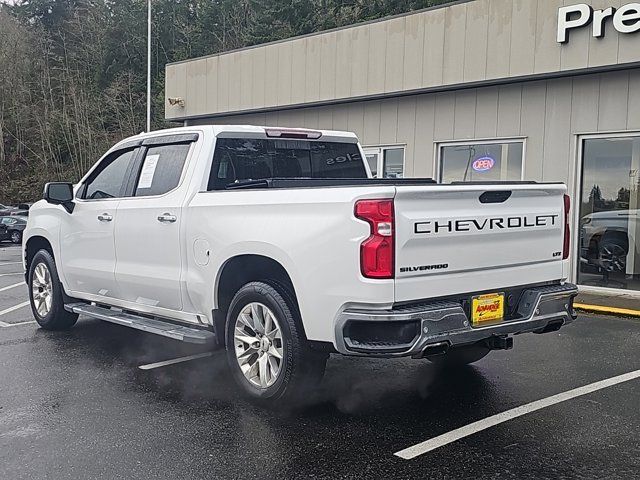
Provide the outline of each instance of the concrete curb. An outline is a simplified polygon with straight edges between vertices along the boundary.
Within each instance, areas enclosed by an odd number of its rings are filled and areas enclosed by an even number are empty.
[[[618,316],[640,318],[640,310],[619,308],[613,307],[578,303],[574,303],[574,308],[580,311],[592,313],[597,313]]]

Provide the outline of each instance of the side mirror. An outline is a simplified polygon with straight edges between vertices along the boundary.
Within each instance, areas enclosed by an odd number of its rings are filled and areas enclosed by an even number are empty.
[[[43,198],[49,203],[56,205],[61,205],[70,213],[72,213],[75,205],[73,202],[74,195],[73,188],[73,184],[66,182],[50,182],[45,185]]]

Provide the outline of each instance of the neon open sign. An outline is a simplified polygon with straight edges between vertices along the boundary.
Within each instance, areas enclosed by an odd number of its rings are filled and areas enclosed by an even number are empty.
[[[474,171],[479,172],[485,172],[491,170],[495,164],[495,160],[491,157],[485,156],[477,159],[473,162],[472,167]]]

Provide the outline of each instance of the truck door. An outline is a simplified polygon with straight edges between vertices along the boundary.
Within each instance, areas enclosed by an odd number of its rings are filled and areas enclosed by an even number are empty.
[[[72,214],[66,216],[60,227],[61,266],[70,291],[99,296],[119,298],[115,277],[115,256],[114,231],[117,220],[117,206],[125,194],[128,180],[135,162],[138,148],[130,148],[113,152],[106,156],[82,184],[77,192],[76,205]]]
[[[180,282],[182,267],[181,240],[182,207],[186,194],[185,189],[179,188],[184,173],[186,162],[192,143],[187,136],[151,137],[143,142],[143,154],[139,156],[138,174],[133,176],[132,196],[122,200],[118,208],[118,221],[115,232],[116,254],[117,258],[115,275],[122,299],[149,307],[162,308],[177,311],[182,309]],[[163,138],[167,139],[167,143],[163,143]],[[181,137],[187,138],[180,142]]]

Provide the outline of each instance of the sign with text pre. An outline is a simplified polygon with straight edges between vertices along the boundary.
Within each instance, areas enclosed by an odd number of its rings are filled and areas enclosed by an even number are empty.
[[[584,3],[560,7],[558,11],[557,43],[567,43],[569,40],[569,34],[571,30],[584,27],[588,25],[592,25],[592,36],[595,38],[603,38],[605,35],[606,24],[610,20],[615,30],[622,34],[630,34],[640,31],[640,2],[633,2],[622,6],[619,8],[611,7],[604,9],[594,10],[591,6]]]

